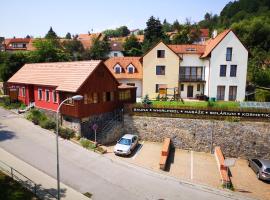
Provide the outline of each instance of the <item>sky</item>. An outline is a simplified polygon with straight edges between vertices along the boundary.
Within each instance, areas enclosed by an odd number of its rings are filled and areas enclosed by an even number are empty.
[[[36,37],[43,37],[52,25],[55,32],[60,36],[65,36],[68,31],[72,34],[83,33],[93,30],[93,32],[100,32],[106,29],[110,29],[125,25],[131,30],[137,28],[144,29],[150,16],[158,17],[162,22],[166,18],[168,22],[173,22],[176,18],[181,23],[185,22],[186,18],[190,19],[193,22],[197,22],[203,19],[206,12],[210,12],[217,15],[230,0],[131,0],[56,0],[1,0],[0,23],[0,36],[8,38],[13,36],[22,37],[29,35]]]

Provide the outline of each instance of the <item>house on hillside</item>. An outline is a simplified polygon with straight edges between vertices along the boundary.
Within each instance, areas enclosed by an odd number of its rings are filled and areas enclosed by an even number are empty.
[[[86,49],[90,49],[92,47],[93,43],[93,41],[94,39],[103,40],[104,36],[102,33],[89,33],[87,34],[79,34],[77,38],[77,40],[81,42],[85,50]]]
[[[11,51],[9,52],[18,51],[25,51],[29,49],[27,49],[31,40],[31,38],[8,38],[6,39],[5,39],[3,44],[5,49],[5,51]]]
[[[162,42],[158,43],[143,56],[143,96],[148,94],[150,98],[154,99],[158,96],[160,89],[176,89],[182,98],[187,98],[194,99],[199,98],[204,95],[218,100],[233,101],[242,101],[245,99],[246,77],[247,73],[248,51],[241,42],[232,30],[225,30],[225,31],[210,39],[202,45],[197,44],[187,45],[167,45]]]
[[[113,57],[105,61],[105,64],[107,67],[119,82],[119,83],[127,85],[136,87],[137,91],[136,96],[138,97],[142,97],[142,80],[143,76],[142,74],[143,70],[142,68],[141,57]]]
[[[136,102],[136,88],[131,86],[120,87],[118,82],[102,61],[93,60],[91,61],[63,62],[53,63],[46,63],[26,64],[8,80],[9,89],[13,91],[16,90],[18,95],[18,99],[28,105],[33,102],[35,107],[53,115],[56,111],[60,103],[67,98],[78,94],[84,97],[82,101],[74,101],[70,100],[61,107],[61,120],[63,125],[76,130],[81,135],[89,138],[93,137],[91,126],[95,123],[99,125],[99,132],[102,136],[102,128],[109,124],[113,126],[114,117],[120,115],[124,103]]]
[[[122,42],[112,41],[110,43],[110,51],[108,55],[109,58],[114,57],[122,57],[124,56],[123,52],[124,50],[122,46]]]

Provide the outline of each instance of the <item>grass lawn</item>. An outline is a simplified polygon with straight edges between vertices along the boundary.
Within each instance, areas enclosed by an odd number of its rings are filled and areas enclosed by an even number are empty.
[[[0,199],[7,200],[32,200],[37,199],[34,194],[29,191],[23,187],[18,183],[8,176],[7,176],[1,172],[0,173]]]
[[[179,107],[202,108],[206,108],[209,106],[213,108],[221,108],[219,109],[228,108],[238,108],[240,107],[240,103],[236,102],[228,102],[222,101],[212,102],[211,101],[210,106],[208,102],[204,101],[183,101],[185,102],[177,101],[152,101],[152,105],[156,106],[173,107]]]

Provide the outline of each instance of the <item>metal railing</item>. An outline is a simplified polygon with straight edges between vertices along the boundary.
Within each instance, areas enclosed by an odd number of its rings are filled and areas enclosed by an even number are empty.
[[[194,75],[186,74],[182,74],[179,76],[179,80],[182,81],[205,81],[205,78],[201,75]]]
[[[0,162],[0,171],[9,176],[14,180],[21,184],[24,187],[33,193],[33,194],[41,199],[57,199],[56,195],[52,194],[53,193],[48,190],[55,190],[56,193],[56,190],[54,189],[48,189],[42,188],[42,186],[41,185],[36,183],[18,171],[12,167],[1,161]]]

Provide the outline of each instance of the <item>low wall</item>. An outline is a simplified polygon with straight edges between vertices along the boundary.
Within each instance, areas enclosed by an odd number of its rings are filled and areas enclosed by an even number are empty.
[[[183,149],[193,149],[194,151],[209,152],[213,152],[215,146],[220,146],[223,152],[226,157],[241,157],[245,158],[250,157],[270,158],[270,126],[269,122],[233,122],[213,120],[190,119],[176,118],[163,118],[155,117],[133,116],[126,114],[124,117],[124,132],[138,134],[141,139],[157,142],[162,142],[165,137],[170,137],[175,147]]]

